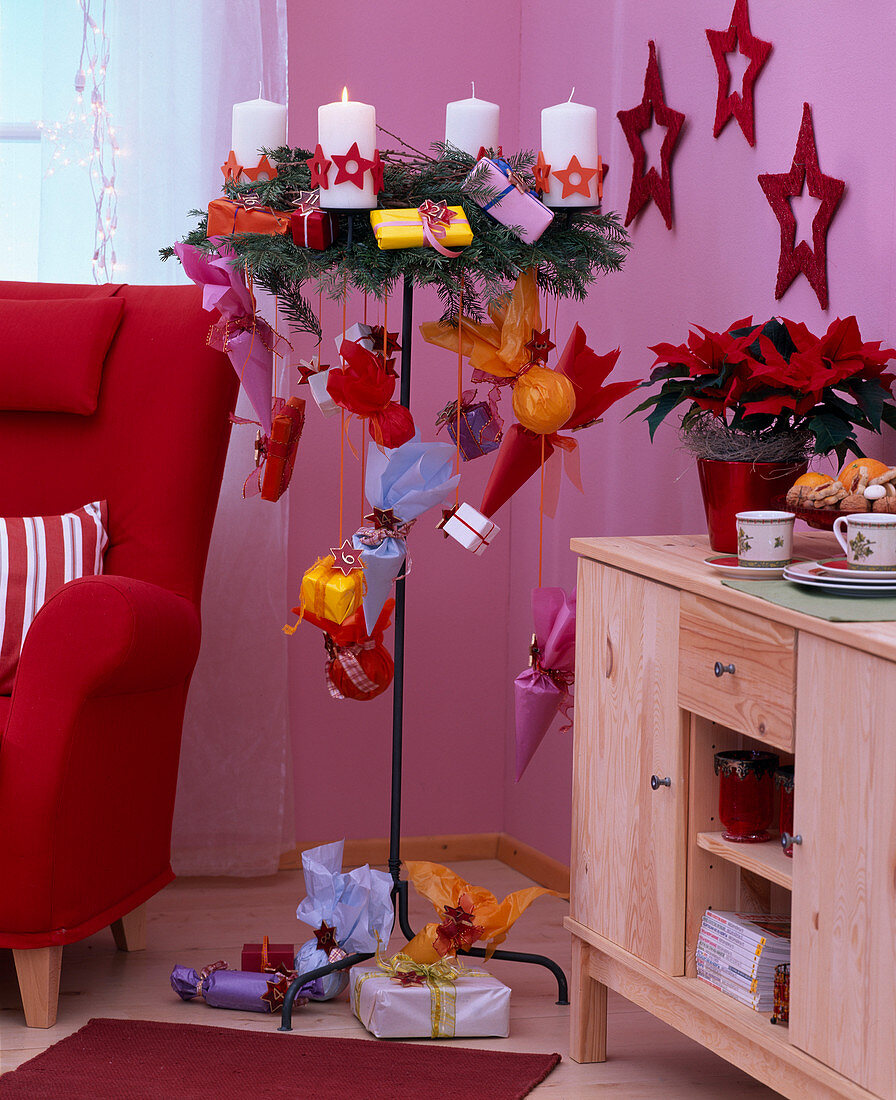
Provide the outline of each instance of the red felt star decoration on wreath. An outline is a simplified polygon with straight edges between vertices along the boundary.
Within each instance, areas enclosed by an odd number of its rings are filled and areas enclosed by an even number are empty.
[[[706,33],[718,73],[718,93],[713,135],[716,139],[730,119],[735,118],[751,147],[755,146],[754,97],[754,84],[772,49],[772,44],[757,38],[752,34],[749,21],[748,0],[736,0],[729,26],[726,31],[706,29]],[[748,59],[749,64],[744,73],[740,92],[729,92],[731,75],[726,55],[736,51]]]
[[[275,179],[278,175],[278,171],[270,161],[266,155],[262,155],[258,163],[255,168],[244,168],[243,172],[247,179],[252,182],[256,182],[260,175],[264,174],[268,181]]]
[[[663,216],[667,229],[672,227],[671,161],[686,115],[668,107],[665,100],[655,44],[651,39],[649,43],[649,58],[645,76],[643,99],[639,105],[632,109],[616,112],[633,156],[633,174],[625,223],[626,227],[652,198]],[[661,174],[652,166],[645,174],[646,154],[640,135],[650,128],[654,118],[659,125],[667,129],[660,151]]]
[[[590,180],[598,174],[598,168],[583,167],[574,153],[565,169],[552,169],[552,173],[562,184],[562,191],[561,198],[566,198],[575,194],[581,194],[587,198],[591,198],[590,187]]]
[[[357,142],[354,142],[345,155],[334,154],[332,158],[337,167],[337,175],[333,184],[350,182],[360,189],[364,186],[363,176],[366,171],[373,169],[375,162],[361,156]],[[351,169],[349,165],[355,165]]]
[[[371,167],[371,174],[374,192],[376,194],[383,190],[384,184],[384,163],[380,156],[379,150],[377,148],[374,153],[374,158]]]
[[[244,169],[239,163],[233,150],[231,150],[225,163],[221,166],[221,170],[224,176],[226,182],[239,182]]]
[[[780,252],[775,297],[779,300],[800,272],[804,274],[815,292],[822,309],[828,308],[828,293],[826,263],[826,239],[830,224],[842,198],[845,187],[844,181],[824,175],[820,169],[810,106],[804,102],[802,120],[790,173],[758,175],[758,180],[780,224]],[[796,219],[789,199],[802,194],[805,185],[811,197],[821,201],[812,223],[812,247],[803,239],[796,245]]]
[[[311,176],[311,188],[319,187],[323,189],[327,189],[329,185],[328,180],[328,173],[332,162],[325,158],[321,145],[318,142],[313,157],[307,159],[306,162],[310,170]]]
[[[537,362],[546,363],[548,358],[549,352],[557,346],[550,339],[550,328],[542,332],[534,329],[532,331],[532,338],[523,346],[530,352],[530,362],[537,363]]]
[[[546,162],[543,152],[539,150],[536,162],[533,168],[533,173],[537,188],[542,192],[548,191],[549,186],[549,178],[551,171],[551,165]]]

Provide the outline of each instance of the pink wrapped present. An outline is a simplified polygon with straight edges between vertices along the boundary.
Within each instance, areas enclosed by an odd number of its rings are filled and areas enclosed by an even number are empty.
[[[494,219],[514,230],[525,243],[533,243],[539,239],[553,219],[553,213],[528,189],[523,181],[505,160],[484,158],[479,161],[462,186],[463,191],[470,193],[470,198]],[[483,204],[476,195],[484,183],[494,194]]]

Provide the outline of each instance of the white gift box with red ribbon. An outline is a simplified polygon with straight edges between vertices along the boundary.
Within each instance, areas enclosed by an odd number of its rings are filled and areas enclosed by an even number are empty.
[[[501,528],[464,501],[453,508],[443,518],[438,525],[443,532],[477,555],[482,555]]]
[[[359,344],[368,350],[372,351],[381,349],[374,349],[373,336],[373,327],[362,323],[356,323],[346,330],[345,334],[340,333],[335,337],[335,341],[337,352],[341,351],[343,339],[354,342]]]
[[[308,383],[311,395],[325,417],[332,417],[340,411],[340,406],[332,399],[327,390],[327,382],[329,370],[323,370],[310,375],[308,379]]]

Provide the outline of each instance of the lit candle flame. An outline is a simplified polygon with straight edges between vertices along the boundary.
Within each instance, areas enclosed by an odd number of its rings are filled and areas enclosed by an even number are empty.
[[[344,103],[348,101],[348,98],[347,87],[343,87],[342,98],[342,102]]]

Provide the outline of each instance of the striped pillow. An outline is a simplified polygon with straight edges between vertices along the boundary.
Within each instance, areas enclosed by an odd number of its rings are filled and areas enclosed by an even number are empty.
[[[107,505],[104,501],[91,503],[75,511],[60,516],[0,518],[0,695],[11,693],[15,672],[25,635],[34,617],[44,602],[66,582],[87,575],[102,574],[103,554],[107,544]]]

